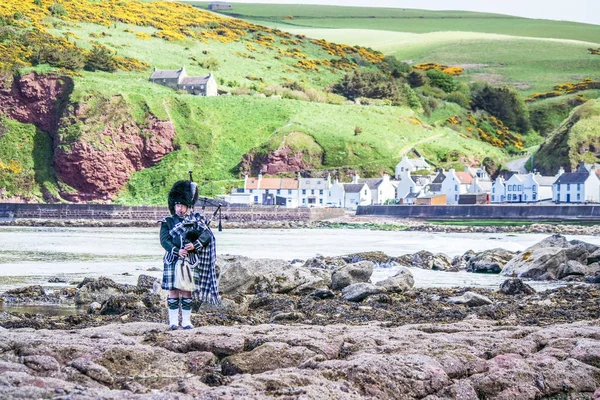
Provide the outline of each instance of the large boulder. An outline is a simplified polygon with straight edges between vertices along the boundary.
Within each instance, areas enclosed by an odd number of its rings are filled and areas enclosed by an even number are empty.
[[[450,271],[455,272],[459,271],[466,270],[469,262],[471,258],[476,254],[473,250],[469,250],[462,255],[458,255],[453,258],[451,262],[452,267]]]
[[[455,304],[462,304],[466,305],[470,307],[478,307],[494,303],[487,297],[474,292],[465,292],[462,296],[452,297],[448,299],[448,302]]]
[[[117,283],[106,277],[101,277],[97,278],[86,278],[79,286],[75,295],[75,305],[88,305],[93,302],[103,303],[109,299],[112,296],[116,295],[131,294],[143,295],[147,293],[146,289],[131,285]]]
[[[352,284],[362,282],[369,282],[375,265],[370,261],[361,261],[356,263],[346,265],[335,270],[331,276],[332,281],[331,286],[333,290],[340,290]]]
[[[535,290],[530,286],[523,282],[521,279],[516,278],[514,279],[508,279],[503,282],[500,286],[500,292],[507,295],[520,295],[518,294],[530,295],[535,293]]]
[[[370,252],[364,252],[346,255],[341,257],[345,262],[349,264],[356,263],[363,261],[368,261],[372,262],[375,266],[385,268],[391,266],[392,258],[386,254],[380,251],[374,251]]]
[[[306,268],[330,270],[334,270],[342,266],[346,265],[346,261],[341,257],[331,257],[317,256],[306,261],[303,266]]]
[[[555,279],[560,273],[564,273],[564,268],[560,265],[567,264],[569,260],[576,261],[580,263],[587,263],[587,259],[589,255],[588,247],[585,243],[577,241],[573,243],[568,242],[564,236],[558,235],[553,235],[528,248],[522,253],[515,255],[510,261],[506,263],[500,275],[524,278],[529,278],[539,280]]]
[[[422,250],[412,255],[409,266],[424,269],[446,271],[452,269],[452,264],[450,259],[446,254],[440,253],[435,254],[427,251]],[[394,260],[401,263],[406,260],[406,256],[401,260]]]
[[[372,295],[379,294],[386,290],[382,288],[369,283],[362,282],[352,284],[346,287],[342,291],[342,296],[345,300],[355,302],[359,302],[368,297]]]
[[[398,272],[394,275],[384,280],[377,282],[376,286],[384,288],[387,292],[394,293],[398,293],[403,292],[410,289],[414,287],[414,278],[411,272],[405,267],[401,267]]]
[[[306,268],[291,264],[287,261],[275,259],[250,259],[246,257],[231,258],[221,265],[221,276],[219,286],[219,292],[229,295],[242,294],[271,293],[289,293],[296,290],[305,293],[309,293],[317,289],[329,286],[328,275],[321,270]]]
[[[478,253],[470,257],[467,266],[467,271],[477,273],[500,273],[504,267],[505,264],[513,258],[515,253],[501,248],[495,248]]]

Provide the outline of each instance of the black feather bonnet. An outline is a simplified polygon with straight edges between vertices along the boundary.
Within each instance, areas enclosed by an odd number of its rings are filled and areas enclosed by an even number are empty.
[[[198,198],[198,191],[197,184],[193,182],[186,180],[181,180],[174,183],[169,193],[168,200],[168,205],[171,215],[175,215],[175,204],[182,204],[191,207],[197,202]]]

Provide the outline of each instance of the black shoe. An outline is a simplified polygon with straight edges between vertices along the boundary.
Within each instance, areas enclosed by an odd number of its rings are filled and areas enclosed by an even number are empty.
[[[182,329],[190,330],[188,329],[192,329],[195,327],[191,325],[187,325],[182,327],[184,328]]]
[[[175,325],[170,325],[169,328],[169,330],[178,330],[179,326]]]

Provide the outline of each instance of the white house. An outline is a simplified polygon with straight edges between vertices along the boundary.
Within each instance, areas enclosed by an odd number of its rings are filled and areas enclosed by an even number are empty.
[[[453,169],[450,169],[445,175],[445,177],[441,184],[441,193],[446,195],[447,204],[451,205],[458,204],[460,194],[464,194],[468,192],[468,188],[473,182],[472,176],[466,172],[457,172]]]
[[[552,186],[557,177],[551,176],[542,176],[539,174],[530,173],[526,175],[520,175],[523,182],[523,202],[538,202],[544,200],[548,200],[552,199]]]
[[[414,197],[423,191],[426,185],[428,185],[431,181],[431,177],[427,176],[411,176],[409,171],[405,171],[401,172],[399,179],[397,182],[396,197],[399,203],[408,204],[406,200],[410,197],[414,202]]]
[[[314,207],[325,207],[329,201],[329,192],[332,185],[330,175],[325,178],[303,178],[298,173],[299,191],[299,196],[298,200],[299,204]]]
[[[508,180],[507,179],[505,184],[506,188],[506,201],[510,203],[520,202],[524,201],[523,196],[523,178],[522,180],[523,175],[518,174],[514,173]]]
[[[407,156],[403,156],[401,160],[395,168],[395,178],[398,180],[402,172],[408,171],[409,173],[417,171],[423,171],[421,170],[431,171],[431,166],[427,163],[423,157],[418,158],[414,159],[410,159],[409,160]]]
[[[491,180],[487,172],[484,167],[480,165],[479,167],[474,167],[476,168],[465,166],[465,171],[463,172],[467,172],[474,178],[478,178],[480,182],[490,181],[491,183]]]
[[[396,191],[393,184],[390,180],[390,175],[384,174],[382,178],[375,178],[359,179],[358,176],[355,177],[357,182],[352,183],[365,183],[369,188],[371,192],[372,198],[372,204],[384,204],[388,201],[395,199]]]
[[[486,193],[490,193],[492,190],[492,182],[488,180],[481,180],[476,176],[474,177],[473,178],[473,182],[468,188],[467,193],[471,194]]]
[[[600,179],[595,170],[589,171],[582,162],[575,172],[561,174],[554,183],[553,197],[553,201],[564,203],[572,203],[595,202],[600,201]]]
[[[344,208],[355,209],[360,205],[370,205],[372,201],[371,191],[366,184],[362,183],[351,183],[349,184],[343,184],[344,192],[344,203],[343,201]]]
[[[502,177],[498,177],[495,181],[492,186],[491,195],[491,203],[502,203],[506,201],[506,185],[504,180]]]
[[[212,72],[207,76],[188,76],[184,66],[179,70],[159,70],[155,67],[149,80],[154,83],[169,87],[175,90],[182,90],[194,95],[203,96],[218,96],[217,83]]]
[[[261,173],[256,177],[251,177],[245,176],[243,192],[236,190],[236,195],[240,197],[243,194],[249,195],[250,204],[275,205],[284,205],[287,207],[298,207],[298,200],[299,196],[298,192],[298,181],[290,178],[263,178]]]

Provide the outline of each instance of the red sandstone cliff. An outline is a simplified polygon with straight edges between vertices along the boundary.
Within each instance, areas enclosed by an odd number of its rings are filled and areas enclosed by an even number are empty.
[[[71,201],[106,200],[112,199],[118,191],[129,179],[133,172],[155,165],[167,154],[174,150],[173,141],[176,133],[173,123],[169,121],[160,121],[150,114],[142,123],[137,123],[127,109],[127,105],[121,98],[116,102],[106,98],[101,106],[91,107],[69,103],[69,97],[73,88],[73,81],[69,78],[56,75],[41,75],[31,73],[20,77],[0,77],[0,111],[8,117],[23,123],[32,123],[52,136],[55,150],[53,163],[59,179],[77,191],[73,193],[60,193],[64,198]]]

